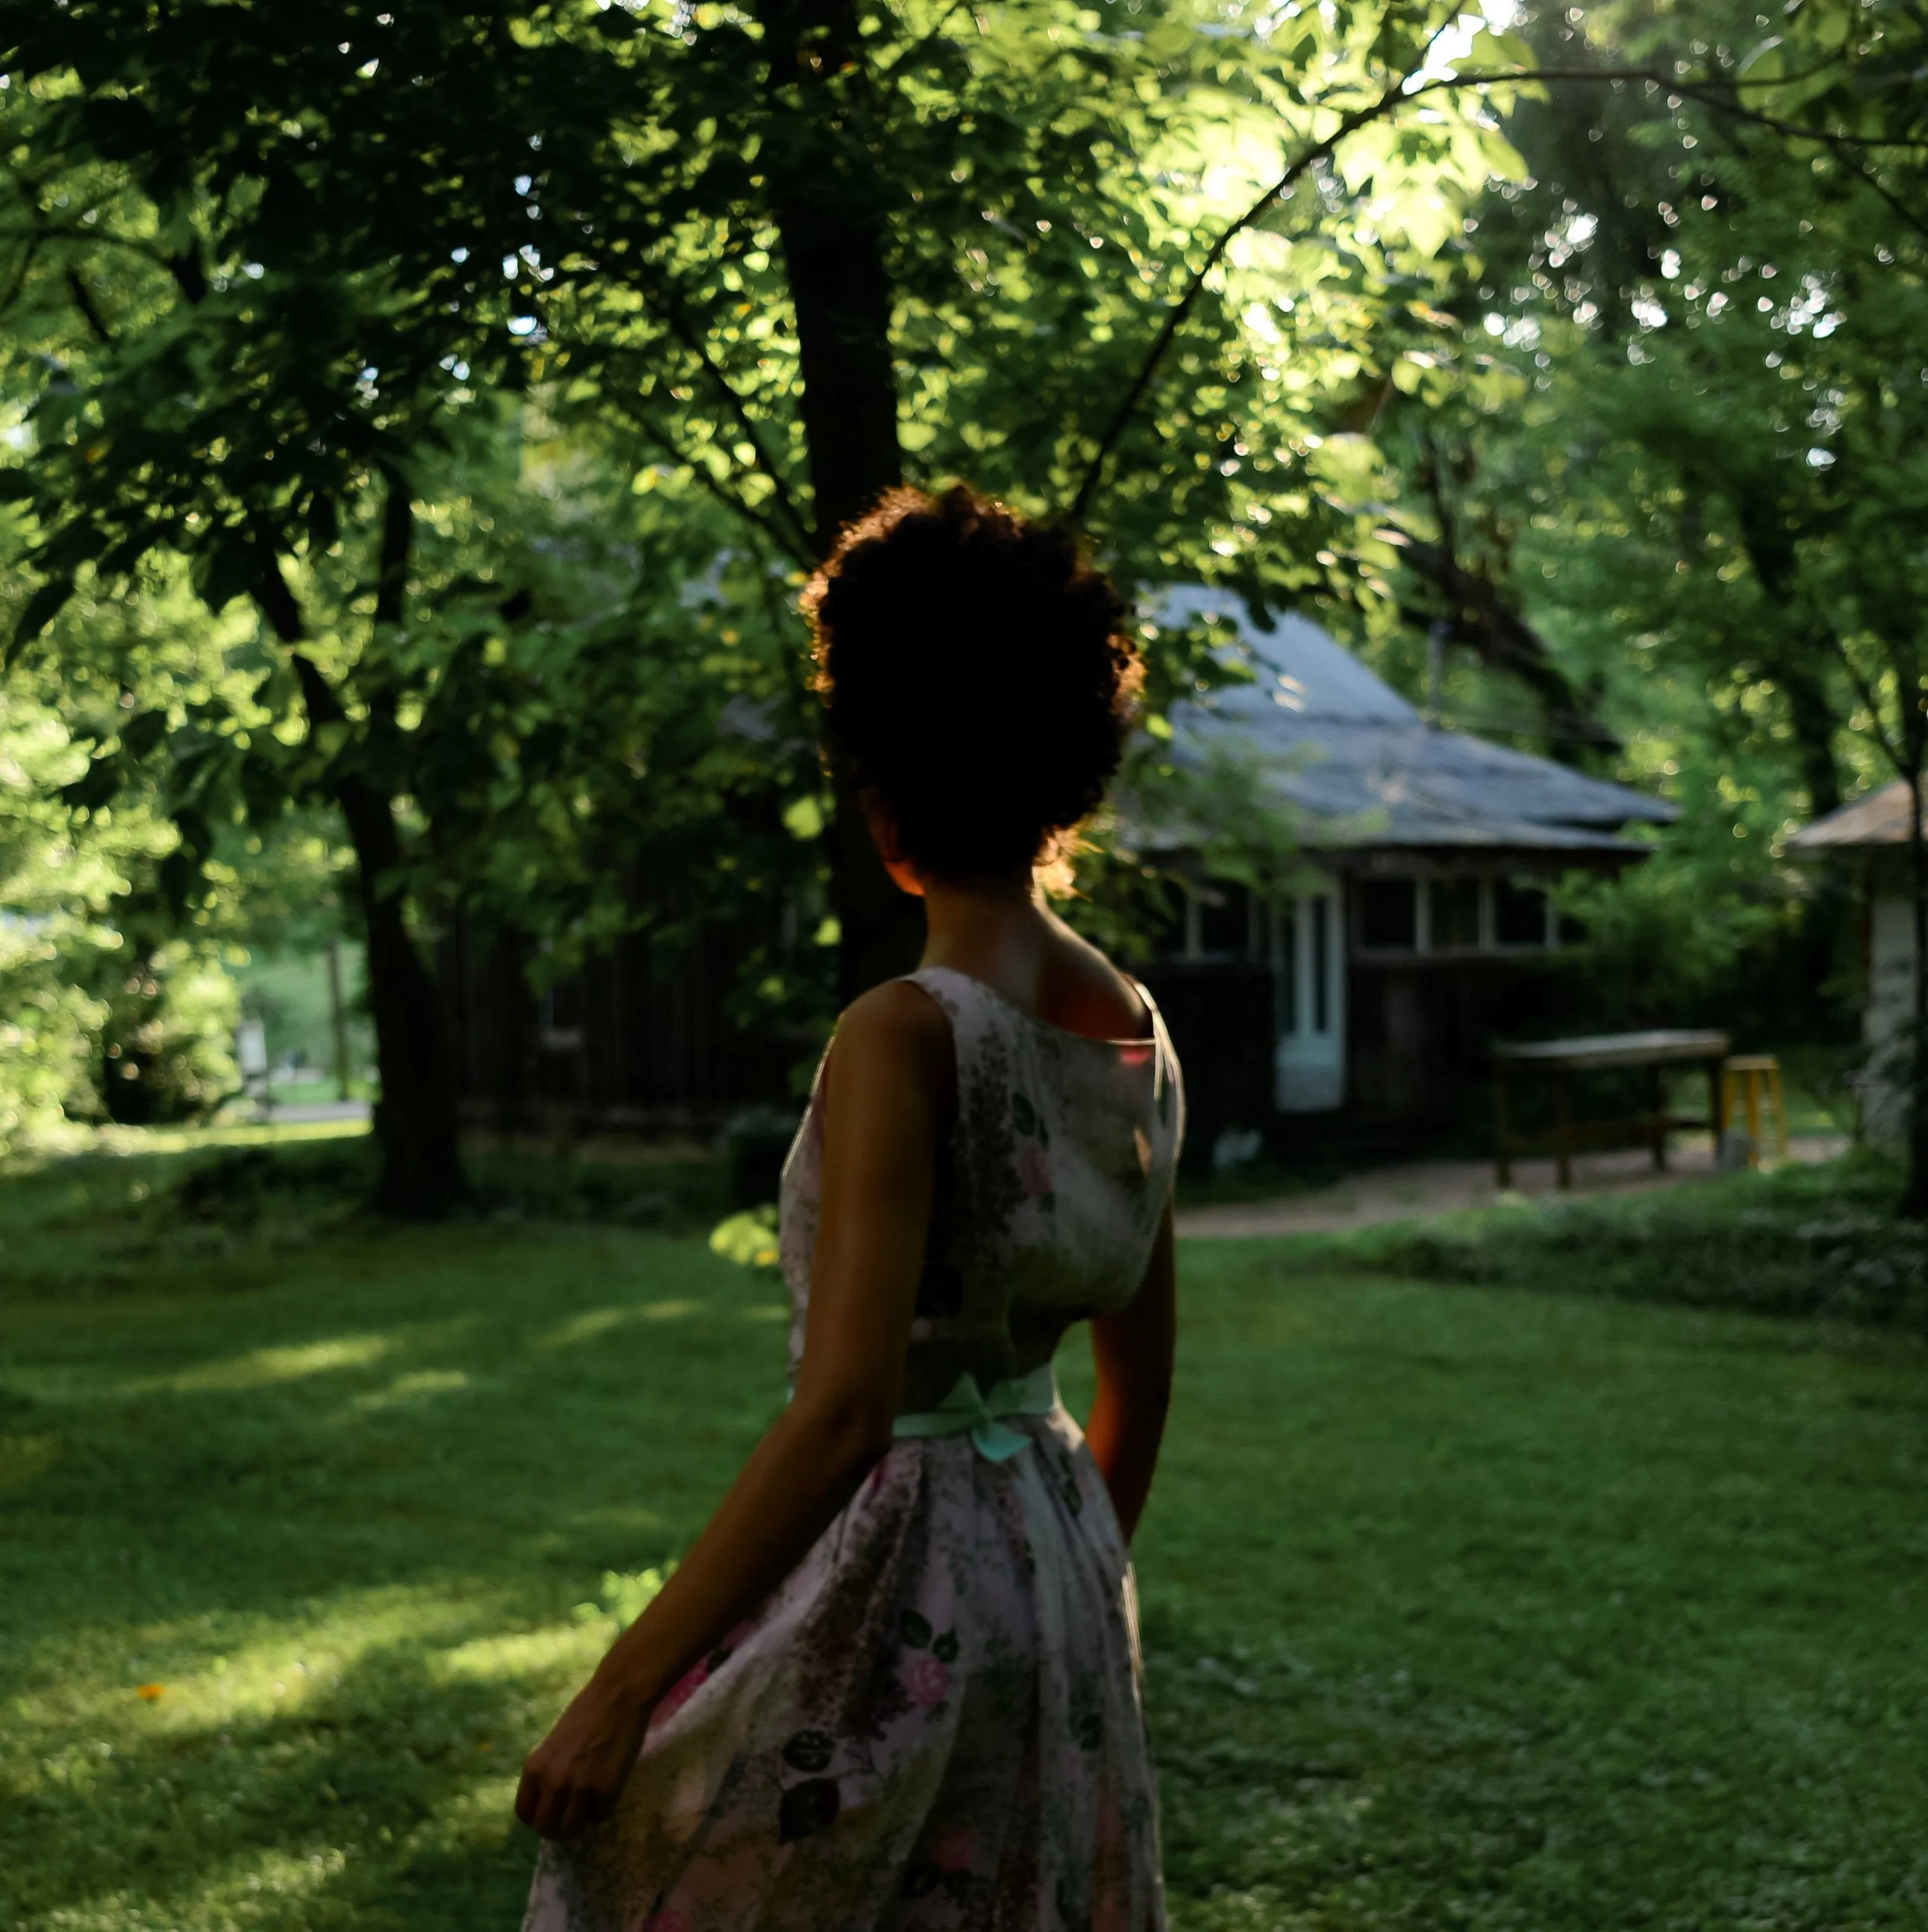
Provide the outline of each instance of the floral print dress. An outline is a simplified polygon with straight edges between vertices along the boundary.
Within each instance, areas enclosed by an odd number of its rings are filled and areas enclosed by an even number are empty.
[[[1029,1442],[995,1459],[965,1433],[897,1440],[799,1566],[758,1612],[659,1705],[616,1813],[576,1838],[545,1844],[524,1932],[1156,1932],[1164,1925],[1154,1784],[1145,1738],[1133,1575],[1110,1498],[1076,1422],[1059,1406],[1002,1418]],[[906,1362],[906,1412],[933,1411],[968,1374],[980,1388],[1041,1372],[1071,1323],[1125,1307],[1139,1289],[1170,1188],[1183,1127],[1179,1070],[1155,1010],[1150,1039],[1104,1042],[1053,1028],[965,974],[932,968],[911,976],[949,1017],[955,1046],[959,1112],[939,1184]],[[817,1226],[823,1131],[822,1076],[783,1173],[782,1264],[792,1303],[791,1374],[801,1350]]]

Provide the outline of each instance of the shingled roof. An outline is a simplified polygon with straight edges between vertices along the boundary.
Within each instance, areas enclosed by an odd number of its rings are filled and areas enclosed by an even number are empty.
[[[1788,841],[1790,848],[1804,850],[1866,848],[1902,845],[1908,842],[1908,800],[1906,784],[1897,779],[1889,784],[1830,813],[1802,829]]]
[[[1229,592],[1191,587],[1166,593],[1157,614],[1167,626],[1213,615],[1234,626],[1254,681],[1227,686],[1178,707],[1172,722],[1180,756],[1222,746],[1257,764],[1262,784],[1292,811],[1305,846],[1327,850],[1379,847],[1630,853],[1643,848],[1617,835],[1629,823],[1666,824],[1677,814],[1670,805],[1629,788],[1589,777],[1551,760],[1433,724],[1317,625],[1293,613],[1262,629]]]

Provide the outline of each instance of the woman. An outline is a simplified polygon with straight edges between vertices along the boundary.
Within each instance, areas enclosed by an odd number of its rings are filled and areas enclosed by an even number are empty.
[[[681,1565],[527,1762],[517,1812],[546,1838],[524,1932],[842,1932],[842,1928],[1158,1928],[1164,1922],[1128,1544],[1152,1479],[1172,1375],[1175,1299],[1170,1195],[1183,1112],[1176,1060],[1149,998],[1041,902],[1035,869],[1097,804],[1119,759],[1141,670],[1116,595],[1064,537],[959,488],[937,499],[901,489],[846,534],[808,593],[829,733],[893,879],[925,902],[929,937],[919,971],[866,993],[842,1015],[782,1178],[781,1255],[793,1306],[791,1397]],[[1064,1331],[1090,1319],[1098,1395],[1083,1435],[1058,1402],[1051,1360]]]

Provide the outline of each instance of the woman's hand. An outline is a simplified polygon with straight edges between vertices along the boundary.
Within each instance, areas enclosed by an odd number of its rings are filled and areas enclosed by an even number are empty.
[[[546,1838],[563,1838],[610,1816],[629,1774],[641,1745],[651,1708],[649,1703],[599,1678],[593,1678],[571,1702],[551,1731],[526,1760],[515,1804],[521,1820]]]

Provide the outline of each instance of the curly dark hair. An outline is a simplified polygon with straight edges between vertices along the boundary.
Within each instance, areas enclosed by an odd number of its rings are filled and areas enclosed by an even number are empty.
[[[832,756],[859,788],[872,790],[891,819],[902,854],[926,876],[953,881],[1007,877],[1037,863],[1055,838],[1091,814],[1119,764],[1143,671],[1136,644],[1125,630],[1128,608],[1104,574],[1085,562],[1071,532],[1028,521],[1003,505],[959,484],[935,496],[908,486],[891,490],[868,515],[847,528],[805,593]]]

